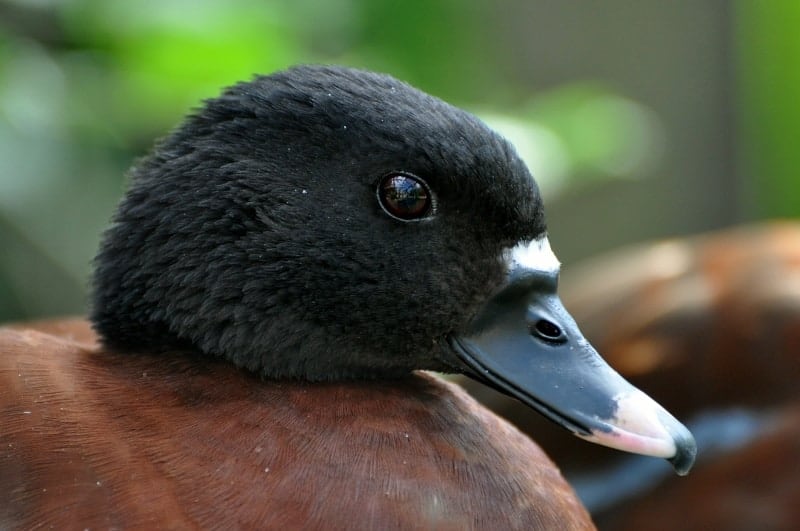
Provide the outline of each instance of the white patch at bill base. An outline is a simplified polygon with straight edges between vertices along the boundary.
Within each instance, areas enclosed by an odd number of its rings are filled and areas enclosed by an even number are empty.
[[[560,263],[551,248],[547,236],[543,236],[529,242],[521,242],[508,251],[507,259],[509,263],[509,269],[516,267],[521,267],[538,271],[556,273],[560,270]]]

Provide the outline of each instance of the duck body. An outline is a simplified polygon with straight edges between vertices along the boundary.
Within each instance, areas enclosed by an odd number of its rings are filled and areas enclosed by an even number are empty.
[[[171,356],[118,354],[102,350],[97,345],[41,332],[32,327],[0,330],[0,408],[4,415],[0,437],[0,525],[3,529],[60,528],[404,529],[593,529],[590,518],[554,465],[538,447],[509,424],[482,408],[457,386],[422,372],[397,380],[336,383],[268,382],[221,361],[186,355]],[[73,322],[82,340],[89,339],[87,323]]]

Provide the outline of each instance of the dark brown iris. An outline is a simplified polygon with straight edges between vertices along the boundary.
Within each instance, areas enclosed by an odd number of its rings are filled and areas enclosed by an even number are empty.
[[[429,215],[432,208],[432,199],[430,191],[424,181],[413,175],[396,173],[388,175],[382,179],[378,187],[378,198],[385,211],[394,217],[407,221],[420,219]]]

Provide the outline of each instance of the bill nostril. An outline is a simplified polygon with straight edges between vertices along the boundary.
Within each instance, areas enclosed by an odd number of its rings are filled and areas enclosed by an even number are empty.
[[[560,327],[548,320],[544,319],[538,319],[530,328],[531,333],[547,341],[556,342],[563,342],[566,338]]]

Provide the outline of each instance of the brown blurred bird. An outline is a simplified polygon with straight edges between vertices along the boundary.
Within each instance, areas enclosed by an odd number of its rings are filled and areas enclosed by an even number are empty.
[[[632,482],[632,487],[611,495],[625,474],[643,474],[632,462],[597,447],[579,447],[525,412],[513,401],[480,389],[474,393],[527,433],[535,433],[539,444],[559,463],[594,512],[601,529],[800,529],[800,387],[800,222],[779,221],[635,246],[584,262],[564,273],[562,291],[566,305],[585,330],[587,337],[622,375],[684,418],[696,419],[689,425],[698,436],[700,459],[690,481],[680,481],[656,471],[651,485]],[[605,491],[606,498],[600,501],[596,491]]]

